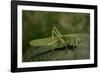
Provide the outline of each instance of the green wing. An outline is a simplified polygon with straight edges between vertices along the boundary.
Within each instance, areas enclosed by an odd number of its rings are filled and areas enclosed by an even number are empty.
[[[34,47],[44,47],[51,48],[51,50],[53,45],[53,48],[59,48],[63,46],[57,38],[58,37],[54,37],[54,39],[50,38],[52,37],[47,37],[49,38],[38,39],[30,41],[30,45]]]

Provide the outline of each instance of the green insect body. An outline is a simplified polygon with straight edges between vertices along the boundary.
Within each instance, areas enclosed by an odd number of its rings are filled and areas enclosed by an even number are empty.
[[[73,47],[78,45],[81,40],[80,38],[79,40],[79,35],[77,34],[72,34],[64,35],[60,34],[60,33],[56,27],[53,27],[52,34],[52,36],[47,38],[39,39],[31,41],[30,44],[31,45],[35,47],[43,47],[41,46],[45,47],[49,47],[48,51],[49,50],[52,50],[54,52],[55,49],[57,48],[61,48],[65,47],[67,53],[69,50],[68,46],[72,46]],[[47,51],[45,48],[44,51],[46,50]],[[41,50],[41,52],[42,52],[42,51]]]

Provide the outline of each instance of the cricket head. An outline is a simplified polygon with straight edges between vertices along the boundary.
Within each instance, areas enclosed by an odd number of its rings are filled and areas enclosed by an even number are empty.
[[[67,45],[76,46],[81,42],[81,40],[78,35],[79,34],[71,34],[63,36],[63,38],[66,42]]]

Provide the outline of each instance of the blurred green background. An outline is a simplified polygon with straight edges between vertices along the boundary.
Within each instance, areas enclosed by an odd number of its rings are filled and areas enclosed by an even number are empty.
[[[50,37],[52,33],[51,31],[52,31],[53,26],[56,26],[58,30],[59,30],[61,34],[79,33],[83,33],[84,35],[84,33],[89,34],[90,32],[90,15],[87,13],[75,13],[59,12],[55,12],[39,11],[35,11],[23,10],[22,13],[22,39],[23,43],[22,41],[23,46],[22,44],[23,48],[23,55],[25,51],[30,48],[29,42],[32,40],[41,38]]]

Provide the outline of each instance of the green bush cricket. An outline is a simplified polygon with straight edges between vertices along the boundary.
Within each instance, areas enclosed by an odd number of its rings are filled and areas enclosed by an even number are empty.
[[[80,40],[78,36],[78,34],[74,34],[62,35],[61,34],[56,27],[53,27],[52,33],[52,37],[45,38],[41,39],[34,40],[30,42],[31,47],[32,46],[43,47],[43,46],[51,48],[50,50],[53,50],[54,53],[54,49],[57,48],[65,47],[66,48],[66,52],[70,51],[69,50],[68,47],[69,45],[73,47],[79,45],[77,44],[81,41]],[[59,44],[58,45],[58,43],[59,43]]]

